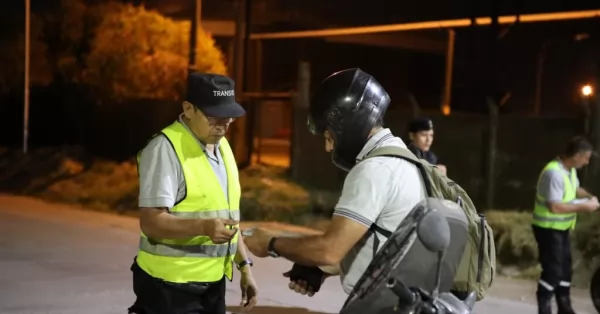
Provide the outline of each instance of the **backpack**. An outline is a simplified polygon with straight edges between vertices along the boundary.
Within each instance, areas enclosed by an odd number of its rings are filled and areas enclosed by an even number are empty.
[[[430,250],[424,245],[418,231],[420,223],[427,214],[433,209],[447,220],[450,228],[451,240],[441,265],[442,271],[439,281],[439,291],[448,292],[453,286],[454,279],[469,237],[467,218],[463,211],[455,202],[428,197],[422,200],[412,208],[376,254],[351,291],[340,313],[354,314],[359,313],[406,313],[410,312],[400,309],[392,310],[406,305],[407,300],[399,299],[397,295],[389,292],[389,279],[393,278],[401,283],[405,287],[416,288],[431,292],[437,285],[438,253]],[[438,231],[435,229],[426,229],[421,235]]]
[[[495,276],[496,266],[496,253],[493,232],[484,215],[477,212],[474,204],[464,189],[443,174],[433,165],[422,159],[418,159],[414,154],[407,149],[395,146],[387,146],[374,149],[364,159],[381,156],[398,157],[415,164],[421,173],[428,196],[434,198],[448,200],[458,203],[465,213],[468,221],[469,238],[455,276],[452,291],[466,297],[469,292],[473,291],[477,292],[477,301],[481,300],[485,297],[486,291],[490,288]],[[393,233],[373,224],[370,229],[388,238]]]

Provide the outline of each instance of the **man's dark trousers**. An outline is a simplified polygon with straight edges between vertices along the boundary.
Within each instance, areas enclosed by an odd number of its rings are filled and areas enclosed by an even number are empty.
[[[137,299],[132,307],[129,308],[129,313],[142,314],[226,314],[225,296],[226,284],[224,276],[219,282],[200,284],[177,284],[167,283],[159,279],[152,277],[143,270],[134,262],[131,268],[133,275],[133,286]]]
[[[573,314],[570,297],[570,289],[572,273],[572,260],[569,230],[561,231],[533,226],[533,232],[538,245],[539,259],[542,269],[542,271],[537,290],[538,310],[538,314],[552,314],[551,307],[552,296],[556,296],[556,300],[558,308],[558,314]]]

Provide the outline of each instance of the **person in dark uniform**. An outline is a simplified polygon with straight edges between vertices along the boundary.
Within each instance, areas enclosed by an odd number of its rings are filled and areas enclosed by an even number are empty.
[[[409,150],[419,158],[425,160],[431,164],[436,166],[442,173],[446,174],[447,170],[445,166],[439,163],[438,157],[430,150],[434,136],[433,124],[431,120],[427,118],[418,118],[413,120],[409,124],[409,130],[410,143],[408,146]]]
[[[578,213],[596,211],[600,205],[598,199],[580,186],[576,170],[588,164],[593,150],[591,143],[583,137],[575,137],[568,144],[563,154],[548,163],[542,171],[539,177],[533,215],[532,226],[534,235],[538,245],[539,259],[542,269],[537,289],[538,314],[552,314],[551,301],[555,295],[558,308],[558,314],[574,314],[571,304],[570,293],[572,270],[572,262],[569,232],[575,228]]]

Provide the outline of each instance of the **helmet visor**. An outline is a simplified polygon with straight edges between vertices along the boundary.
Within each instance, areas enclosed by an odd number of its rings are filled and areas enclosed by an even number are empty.
[[[307,119],[307,127],[309,131],[310,132],[314,135],[320,135],[324,134],[325,129],[325,125],[324,120],[320,119],[315,119],[313,116],[309,115]]]

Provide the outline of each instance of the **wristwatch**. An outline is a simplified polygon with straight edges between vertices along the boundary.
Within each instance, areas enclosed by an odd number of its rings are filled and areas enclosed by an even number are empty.
[[[245,266],[247,265],[251,267],[253,266],[253,262],[252,260],[248,258],[249,259],[244,260],[238,264],[237,265],[237,269],[240,270]]]
[[[273,237],[269,242],[268,246],[267,251],[269,255],[270,256],[274,258],[280,257],[278,256],[280,255],[276,252],[275,251],[274,246],[275,242],[277,239],[277,237]]]

